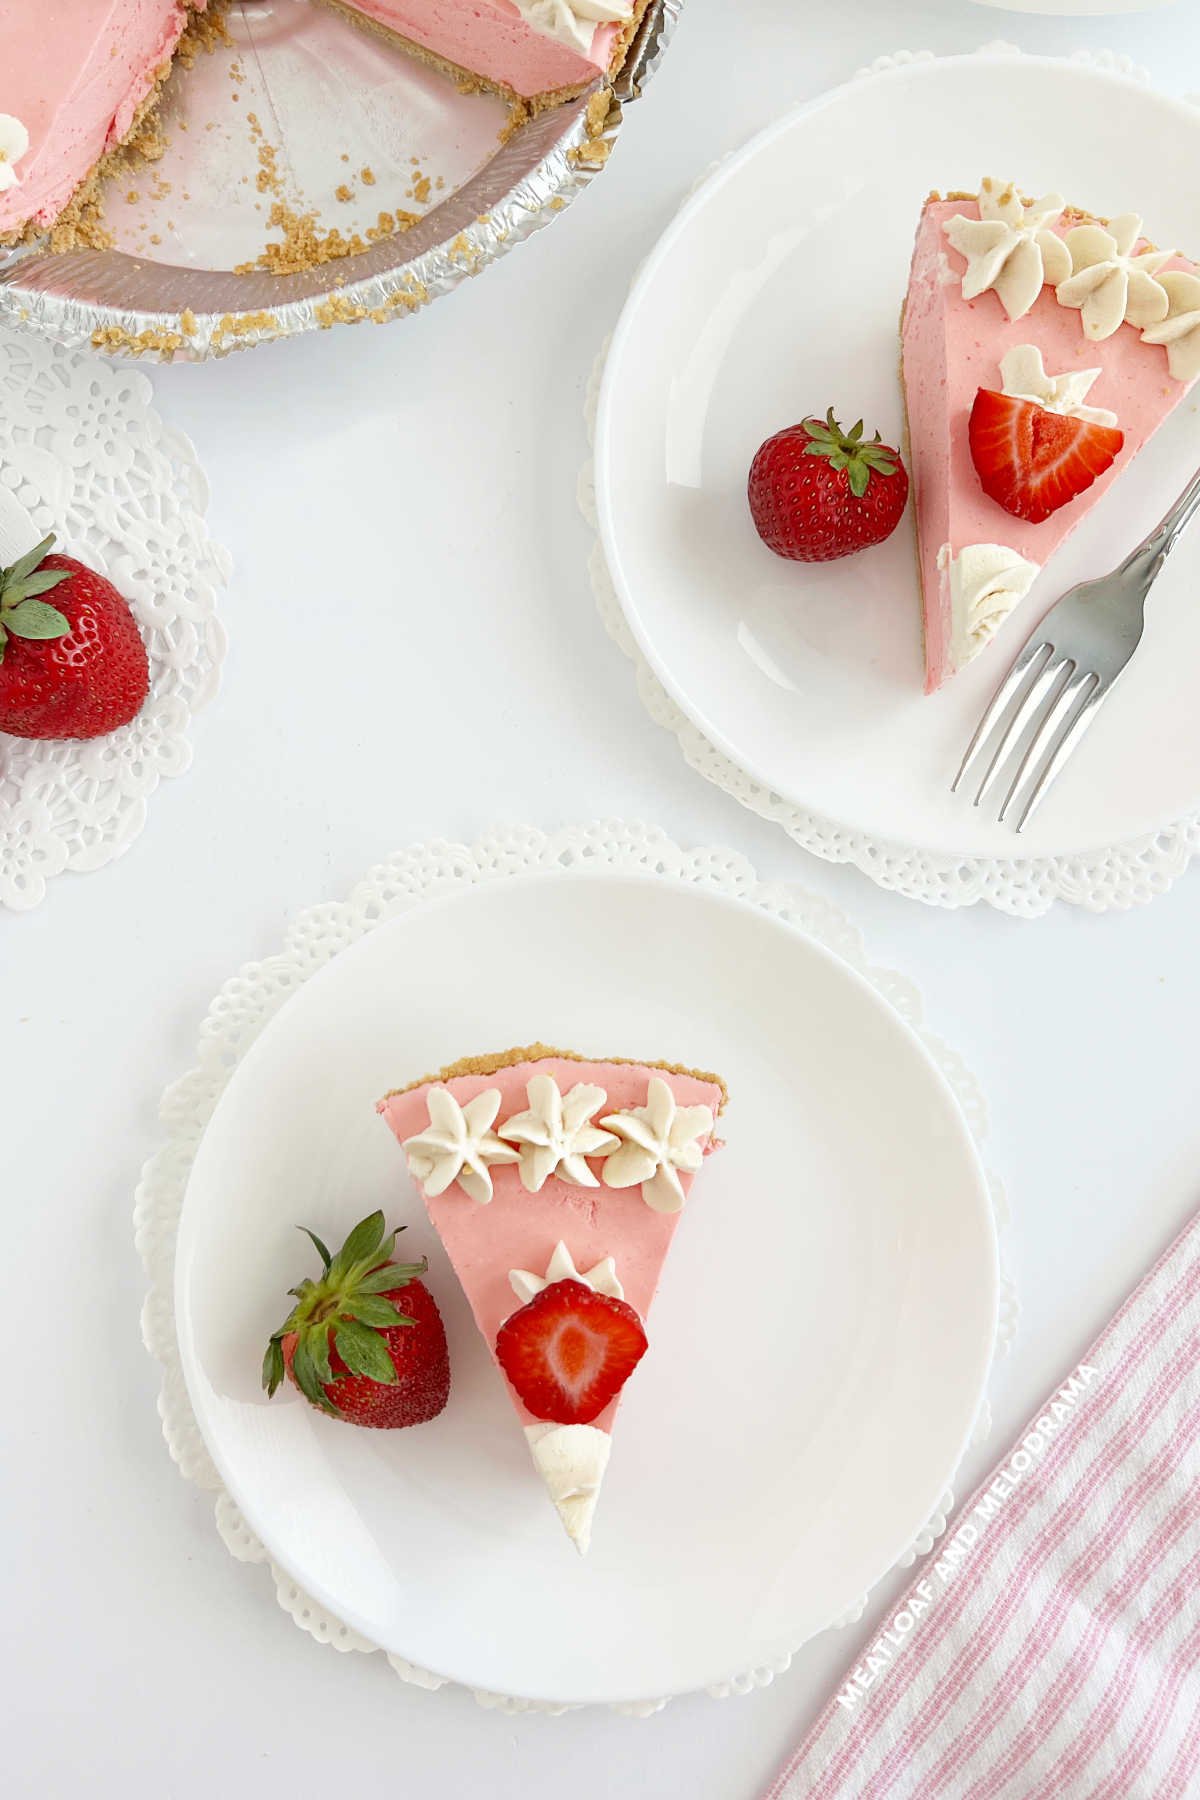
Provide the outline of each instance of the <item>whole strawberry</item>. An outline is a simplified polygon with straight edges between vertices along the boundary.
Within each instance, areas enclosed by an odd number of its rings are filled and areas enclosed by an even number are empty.
[[[908,498],[908,477],[897,451],[882,443],[879,434],[864,443],[861,419],[848,433],[838,424],[830,407],[824,422],[809,418],[770,437],[758,450],[751,466],[748,488],[749,506],[758,534],[771,550],[784,558],[809,562],[825,561],[855,553],[885,540],[897,526]]]
[[[410,1426],[435,1418],[448,1402],[450,1374],[446,1337],[436,1302],[419,1278],[428,1263],[398,1264],[391,1261],[397,1232],[384,1235],[384,1215],[378,1211],[356,1225],[335,1257],[315,1234],[304,1226],[324,1265],[319,1280],[306,1279],[290,1291],[297,1304],[269,1341],[261,1378],[269,1396],[273,1396],[286,1376],[315,1408],[356,1425],[384,1430]]]
[[[0,732],[35,739],[84,739],[104,735],[129,722],[140,711],[149,687],[149,664],[139,630],[127,602],[107,579],[72,557],[52,552],[52,534],[11,567],[0,570]],[[53,602],[40,598],[53,590]]]

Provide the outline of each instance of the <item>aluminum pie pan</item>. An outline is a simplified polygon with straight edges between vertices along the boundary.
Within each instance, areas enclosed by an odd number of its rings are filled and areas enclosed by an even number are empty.
[[[164,262],[130,247],[46,252],[35,245],[0,260],[0,322],[35,331],[65,347],[93,346],[115,355],[198,361],[338,323],[385,322],[407,316],[454,289],[553,220],[602,172],[619,135],[624,107],[639,97],[668,44],[685,0],[651,0],[617,80],[598,83],[574,100],[528,119],[404,233],[382,237],[360,252],[289,274]],[[280,30],[312,32],[325,10],[292,0]],[[269,22],[280,6],[260,3],[236,7],[230,18]],[[360,62],[366,35],[338,20]],[[428,108],[430,93],[450,87],[441,75],[416,98]],[[483,97],[471,95],[446,104],[478,108]],[[430,82],[429,74],[412,64],[405,78]],[[274,96],[264,90],[265,108],[275,112]],[[108,195],[105,214],[111,219],[115,197]]]

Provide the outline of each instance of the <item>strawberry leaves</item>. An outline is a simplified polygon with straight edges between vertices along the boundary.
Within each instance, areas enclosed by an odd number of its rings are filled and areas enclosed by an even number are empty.
[[[884,445],[878,431],[873,439],[863,442],[864,421],[860,419],[850,432],[845,432],[835,418],[830,406],[824,422],[810,418],[803,421],[803,429],[811,440],[803,454],[826,458],[834,470],[845,470],[852,494],[861,499],[866,493],[873,475],[887,477],[895,475],[898,466],[894,452]]]
[[[373,1380],[390,1384],[397,1378],[386,1346],[376,1332],[365,1325],[353,1320],[346,1320],[339,1325],[334,1336],[338,1352],[352,1373],[366,1376]]]
[[[272,1337],[268,1345],[262,1368],[262,1385],[271,1398],[285,1379],[285,1365],[279,1334]]]
[[[304,1396],[323,1411],[336,1414],[336,1409],[326,1397],[317,1366],[317,1359],[323,1339],[327,1337],[326,1331],[300,1333],[293,1358],[293,1372],[296,1382]],[[328,1361],[327,1348],[325,1353],[326,1365]]]
[[[330,1253],[323,1242],[313,1231],[305,1226],[296,1227],[308,1237],[316,1249],[322,1261],[324,1271],[328,1273],[332,1259]]]
[[[48,639],[64,635],[69,629],[69,623],[63,614],[51,605],[33,598],[26,598],[5,614],[4,628],[13,635],[30,639]]]
[[[391,1386],[398,1377],[384,1332],[415,1324],[386,1297],[426,1272],[427,1260],[400,1265],[392,1261],[397,1232],[386,1233],[383,1211],[375,1211],[354,1227],[335,1255],[311,1229],[300,1226],[321,1259],[322,1271],[319,1279],[304,1278],[290,1291],[296,1305],[269,1341],[262,1366],[262,1386],[272,1397],[289,1372],[305,1398],[322,1411],[337,1417],[336,1387],[348,1374]],[[336,1351],[346,1372],[333,1368],[331,1354]],[[284,1348],[287,1339],[294,1339],[290,1352]]]
[[[363,1220],[351,1231],[331,1265],[329,1271],[330,1275],[337,1278],[360,1261],[370,1258],[381,1244],[384,1236],[384,1217],[382,1211],[377,1211]],[[394,1243],[394,1232],[390,1241]]]
[[[69,620],[59,609],[37,598],[68,578],[69,571],[41,569],[39,565],[55,544],[54,534],[50,534],[9,568],[0,568],[0,662],[9,636],[31,640],[47,640],[67,635],[71,628]]]
[[[355,1284],[355,1293],[360,1297],[387,1292],[404,1285],[406,1281],[424,1273],[427,1265],[423,1259],[420,1264],[402,1264],[386,1263],[359,1278]]]
[[[414,1323],[411,1319],[400,1313],[391,1302],[378,1295],[365,1295],[360,1293],[347,1305],[344,1315],[376,1330],[385,1330],[401,1325]]]

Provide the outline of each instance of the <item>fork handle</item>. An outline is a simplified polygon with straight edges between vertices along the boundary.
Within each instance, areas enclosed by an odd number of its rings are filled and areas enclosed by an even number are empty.
[[[1180,495],[1156,528],[1129,555],[1121,565],[1121,572],[1138,571],[1148,586],[1157,576],[1165,559],[1200,506],[1200,470],[1197,470]]]

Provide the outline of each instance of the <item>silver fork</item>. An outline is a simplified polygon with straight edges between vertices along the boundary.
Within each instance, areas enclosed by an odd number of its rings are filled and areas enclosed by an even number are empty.
[[[1142,639],[1146,598],[1165,560],[1200,505],[1200,474],[1198,470],[1159,525],[1111,574],[1068,590],[1030,635],[982,717],[950,789],[957,792],[978,757],[989,750],[974,804],[979,807],[1008,763],[1013,771],[997,818],[1006,820],[1020,791],[1023,801],[1015,829],[1022,831],[1117,682]]]

